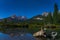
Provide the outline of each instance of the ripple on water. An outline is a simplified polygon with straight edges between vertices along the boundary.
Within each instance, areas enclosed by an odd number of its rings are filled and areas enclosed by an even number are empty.
[[[22,36],[18,35],[20,36],[16,35],[15,35],[12,37],[6,34],[2,33],[0,33],[0,40],[35,40],[35,38],[30,34],[29,33],[25,34]]]

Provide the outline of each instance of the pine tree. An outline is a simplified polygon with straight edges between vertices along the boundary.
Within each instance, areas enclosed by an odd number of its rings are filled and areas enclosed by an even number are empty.
[[[58,14],[58,22],[60,25],[60,11]]]
[[[56,3],[54,4],[54,8],[53,19],[53,23],[56,24],[57,24],[58,20],[58,7]]]
[[[46,19],[48,21],[46,22],[52,24],[53,22],[52,16],[51,12],[49,12]]]

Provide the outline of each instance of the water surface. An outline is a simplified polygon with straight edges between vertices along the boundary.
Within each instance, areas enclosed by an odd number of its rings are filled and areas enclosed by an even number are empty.
[[[5,34],[1,32],[0,33],[0,40],[35,40],[35,38],[31,35],[33,34],[25,33],[27,34],[18,35],[10,36],[9,34]]]

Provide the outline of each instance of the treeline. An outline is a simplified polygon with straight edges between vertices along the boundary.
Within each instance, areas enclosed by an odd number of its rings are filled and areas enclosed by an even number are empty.
[[[60,24],[60,13],[58,9],[58,6],[55,2],[54,7],[54,12],[53,13],[49,12],[45,19],[45,23],[48,24],[56,24],[56,25]]]

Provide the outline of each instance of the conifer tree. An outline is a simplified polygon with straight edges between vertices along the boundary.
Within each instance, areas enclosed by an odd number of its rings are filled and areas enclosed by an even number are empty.
[[[46,22],[52,24],[53,22],[52,15],[50,11],[47,16],[47,18],[46,20],[48,21]]]
[[[54,8],[53,19],[53,23],[56,24],[57,24],[58,20],[58,7],[56,3],[54,4]]]

